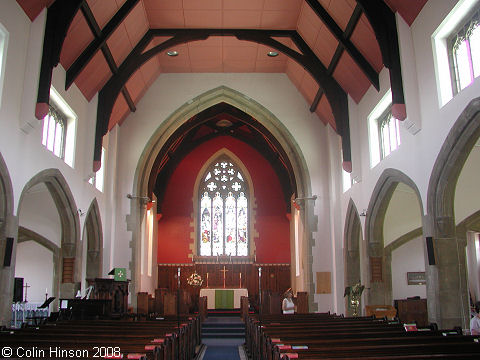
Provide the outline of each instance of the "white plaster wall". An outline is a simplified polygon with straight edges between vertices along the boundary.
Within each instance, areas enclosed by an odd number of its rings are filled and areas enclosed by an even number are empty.
[[[361,138],[361,143],[355,145],[354,150],[361,154],[361,182],[352,186],[342,197],[342,218],[345,219],[348,201],[352,198],[358,209],[367,209],[374,188],[379,178],[385,169],[392,168],[398,169],[407,175],[418,187],[422,201],[421,205],[422,211],[426,213],[426,198],[431,171],[443,143],[451,127],[470,101],[480,93],[480,81],[478,77],[471,86],[465,89],[440,109],[437,93],[437,85],[435,77],[432,41],[432,35],[444,18],[457,2],[452,0],[428,1],[410,28],[410,33],[403,25],[399,32],[400,44],[407,44],[411,42],[413,46],[401,46],[401,51],[408,51],[414,58],[406,61],[402,52],[403,78],[404,89],[413,89],[418,88],[418,112],[416,102],[410,95],[406,96],[407,104],[407,120],[421,123],[421,130],[414,135],[407,131],[403,123],[400,128],[401,146],[386,158],[374,167],[370,169],[370,164],[367,117],[390,87],[388,70],[384,68],[380,74],[380,92],[371,87],[359,103],[350,105],[351,120],[358,123],[350,127],[358,131],[350,136]],[[358,164],[353,163],[353,167],[358,172]],[[416,77],[411,75],[411,71],[416,71]],[[409,102],[414,104],[409,108]]]
[[[472,150],[459,176],[455,192],[454,204],[456,225],[458,224],[480,209],[480,191],[479,187],[480,171],[480,146],[478,143]]]
[[[419,296],[422,298],[426,298],[426,285],[408,285],[407,278],[407,272],[425,272],[423,238],[419,237],[408,242],[402,246],[392,251],[392,287],[393,299],[405,299],[408,297]]]
[[[14,215],[17,214],[20,197],[28,181],[41,171],[48,169],[58,169],[66,181],[68,188],[74,198],[73,211],[80,209],[87,211],[93,199],[97,197],[103,224],[106,217],[104,195],[87,182],[92,170],[93,147],[95,130],[97,97],[88,103],[75,84],[65,91],[65,71],[60,64],[53,70],[52,85],[77,115],[74,162],[73,168],[67,165],[41,145],[41,132],[42,122],[35,119],[34,112],[37,94],[46,11],[42,12],[32,23],[15,0],[0,1],[0,22],[7,31],[9,38],[6,56],[4,89],[0,106],[0,151],[8,169],[13,187],[14,203]],[[55,243],[59,243],[58,219],[55,218],[56,209],[50,214],[39,214],[43,205],[39,206],[42,200],[30,198],[24,204],[19,224],[41,234]],[[77,255],[76,263],[81,267],[86,266],[81,251]],[[81,233],[84,228],[85,217],[79,217]],[[51,209],[50,199],[46,198],[48,208]],[[80,242],[76,248],[82,249]]]
[[[128,267],[131,251],[129,247],[131,232],[126,229],[125,215],[130,213],[130,201],[125,195],[133,191],[133,176],[143,149],[153,133],[166,118],[185,103],[205,92],[223,85],[231,88],[258,102],[274,114],[283,124],[296,140],[308,167],[311,181],[311,193],[318,196],[315,205],[314,215],[318,217],[317,233],[315,233],[314,268],[319,269],[332,269],[332,242],[330,236],[329,203],[330,203],[328,174],[329,160],[329,148],[325,128],[316,115],[309,112],[307,103],[285,74],[165,74],[160,76],[141,100],[135,113],[131,114],[118,130],[117,199],[119,205],[116,220],[116,233],[113,259],[116,265]],[[330,296],[323,303],[329,310],[333,304]]]
[[[52,295],[53,275],[53,254],[51,251],[34,241],[28,241],[17,244],[17,262],[15,268],[15,277],[19,277],[24,278],[24,285],[28,284],[30,287],[27,291],[27,299],[29,303],[43,303],[45,300],[45,290],[50,296]]]
[[[388,245],[403,235],[418,228],[422,228],[422,215],[416,193],[408,186],[400,183],[396,188],[392,196],[385,215],[384,228],[384,246]]]

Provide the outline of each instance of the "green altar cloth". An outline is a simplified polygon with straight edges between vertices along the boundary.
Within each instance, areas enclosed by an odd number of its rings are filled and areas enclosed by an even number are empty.
[[[218,309],[234,309],[234,291],[232,290],[218,290],[218,288],[215,292],[215,308]]]

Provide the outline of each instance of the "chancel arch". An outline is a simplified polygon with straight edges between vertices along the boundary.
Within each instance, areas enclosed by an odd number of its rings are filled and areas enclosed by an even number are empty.
[[[25,223],[26,227],[43,235],[48,233],[46,237],[60,247],[60,275],[58,279],[59,297],[73,297],[77,289],[80,276],[81,255],[79,250],[80,242],[80,232],[79,217],[74,199],[65,179],[58,169],[46,169],[34,176],[25,186],[20,197],[18,209],[19,224]],[[50,203],[51,211],[39,211],[41,204]]]
[[[259,145],[263,149],[269,149],[263,155],[267,158],[280,182],[282,196],[285,208],[290,212],[292,195],[303,197],[310,195],[311,187],[308,170],[304,159],[298,145],[283,124],[268,109],[246,96],[225,86],[221,86],[198,96],[182,106],[164,121],[150,139],[139,160],[134,179],[133,193],[149,197],[153,192],[158,199],[157,216],[162,216],[162,207],[164,192],[154,192],[155,187],[167,189],[161,181],[167,181],[168,176],[156,177],[172,153],[169,149],[173,149],[179,141],[189,140],[194,147],[202,144],[195,142],[200,133],[190,131],[200,123],[204,123],[210,120],[209,111],[215,112],[212,116],[216,115],[219,108],[228,109],[226,120],[235,124],[233,127],[216,124],[209,125],[220,133],[210,137],[229,136],[228,132],[234,131],[244,125],[249,126],[254,123],[261,130],[258,134],[265,134],[265,140],[258,141],[250,146],[254,148]],[[130,267],[133,287],[140,283],[140,251],[142,236],[139,225],[146,207],[137,201],[131,203],[131,212],[127,219],[128,227],[132,232],[132,262]],[[309,204],[301,211],[307,225],[301,237],[304,247],[302,274],[304,280],[301,289],[308,289],[313,295],[314,289],[311,266],[312,262],[311,248],[313,224],[307,222],[313,212],[313,205]],[[165,168],[165,175],[170,175],[174,169]],[[191,230],[194,234],[193,213],[191,215]],[[191,150],[179,155],[181,159],[191,152]],[[239,137],[237,141],[245,141],[245,137]],[[313,303],[310,297],[310,307],[313,308]],[[200,142],[210,140],[204,137]]]
[[[367,295],[369,304],[376,305],[393,305],[393,279],[398,277],[406,280],[406,274],[400,273],[392,273],[392,251],[412,239],[410,235],[423,225],[423,208],[419,191],[416,185],[407,175],[396,169],[386,169],[380,177],[374,190],[367,210],[365,228],[368,251],[369,289]],[[420,243],[420,249],[423,249],[421,233],[416,237]],[[426,262],[420,250],[419,257],[420,264]],[[398,238],[405,239],[393,245]]]
[[[462,323],[464,327],[469,327],[469,296],[467,288],[467,278],[465,249],[466,243],[465,239],[466,234],[457,233],[457,225],[463,219],[456,219],[456,211],[461,210],[455,208],[455,197],[460,196],[457,192],[458,181],[465,165],[480,136],[480,98],[475,98],[466,107],[453,125],[442,146],[435,162],[430,178],[427,196],[428,223],[426,225],[428,233],[432,238],[435,260],[435,265],[429,266],[427,272],[427,285],[428,297],[433,300],[429,304],[429,321],[438,323],[442,328]],[[448,272],[448,277],[440,275]],[[479,193],[475,190],[472,196]],[[467,211],[471,213],[473,208]]]

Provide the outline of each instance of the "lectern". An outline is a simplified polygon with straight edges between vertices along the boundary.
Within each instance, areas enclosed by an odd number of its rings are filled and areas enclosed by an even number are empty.
[[[105,300],[111,300],[111,304],[110,315],[115,317],[127,314],[128,308],[128,288],[129,280],[121,281],[117,281],[114,279],[96,278],[94,279],[87,279],[88,286],[93,285],[94,289],[90,298],[92,299]]]

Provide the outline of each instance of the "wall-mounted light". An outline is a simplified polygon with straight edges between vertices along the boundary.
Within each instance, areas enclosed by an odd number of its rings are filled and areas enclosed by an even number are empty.
[[[85,216],[83,215],[87,214],[80,209],[77,210],[77,211],[80,217],[81,216]]]
[[[168,50],[166,54],[171,57],[174,57],[179,55],[178,51],[174,50],[170,50],[169,52]]]
[[[367,211],[365,208],[359,215],[359,216],[366,217],[367,215]]]
[[[145,205],[146,204],[149,202],[150,202],[150,198],[147,196],[140,196],[129,194],[126,195],[127,198],[133,200],[131,199],[136,199],[141,201],[141,203]]]
[[[274,51],[269,51],[267,54],[267,56],[272,57],[276,57],[280,54],[278,52]]]

